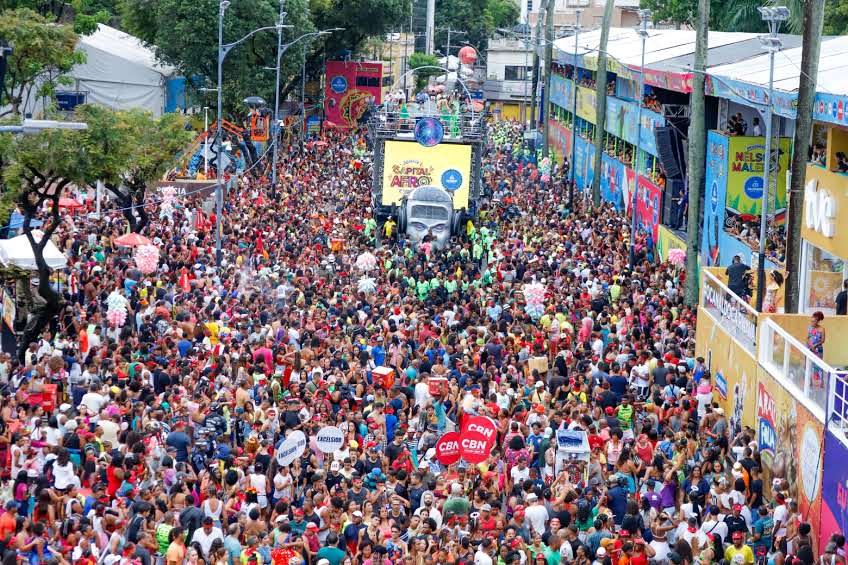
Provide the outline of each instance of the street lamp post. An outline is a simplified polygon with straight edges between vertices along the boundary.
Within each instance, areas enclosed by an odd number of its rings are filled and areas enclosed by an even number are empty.
[[[282,24],[284,18],[286,14],[282,9],[284,0],[281,0],[281,6],[277,56],[276,65],[275,110],[274,111],[273,145],[272,172],[271,182],[272,198],[276,198],[277,165],[278,159],[278,142],[280,134],[279,105],[279,88],[282,55],[292,46],[302,40],[308,38],[321,36],[329,34],[334,31],[341,31],[345,28],[334,28],[313,32],[305,33],[286,44],[282,44]]]
[[[769,30],[769,34],[759,38],[764,48],[769,52],[769,75],[768,98],[767,103],[764,109],[760,109],[760,113],[764,115],[765,127],[765,141],[763,171],[763,183],[761,201],[760,237],[758,253],[756,309],[761,312],[763,308],[765,286],[765,241],[767,236],[768,202],[770,183],[773,109],[772,105],[773,93],[775,54],[783,47],[778,34],[781,23],[789,18],[790,12],[788,8],[784,6],[758,7],[762,18],[767,23]]]
[[[223,63],[227,55],[233,48],[242,43],[260,31],[277,30],[283,27],[281,22],[274,26],[266,26],[255,29],[237,41],[227,44],[223,44],[223,21],[226,10],[230,5],[230,0],[221,0],[219,4],[218,33],[217,78],[217,124],[215,142],[217,150],[216,175],[216,189],[215,193],[216,201],[216,267],[220,268],[222,261],[222,224],[223,202],[223,177],[222,154],[223,149],[222,138],[222,126],[223,102],[222,93],[223,71]]]
[[[640,18],[640,26],[637,32],[641,40],[641,59],[638,92],[637,132],[636,149],[634,158],[635,170],[635,185],[632,190],[633,194],[631,200],[631,228],[629,258],[629,263],[631,270],[634,266],[635,262],[635,241],[637,228],[636,213],[636,209],[638,193],[638,183],[640,175],[639,161],[641,146],[642,114],[644,92],[645,52],[646,40],[648,37],[648,32],[647,28],[651,15],[651,11],[647,9],[640,9],[638,13]]]
[[[204,176],[208,179],[208,154],[209,150],[208,127],[208,106],[204,106]]]
[[[582,10],[577,9],[575,13],[575,25],[574,34],[575,38],[573,59],[572,82],[572,144],[570,170],[570,174],[571,182],[569,188],[569,206],[573,211],[574,205],[574,186],[576,182],[576,130],[577,126],[576,122],[577,116],[577,93],[578,89],[577,82],[577,69],[580,25]]]

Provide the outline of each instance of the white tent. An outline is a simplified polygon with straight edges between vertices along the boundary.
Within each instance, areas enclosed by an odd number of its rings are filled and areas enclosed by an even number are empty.
[[[25,234],[4,240],[0,240],[0,262],[7,266],[13,265],[26,270],[37,270],[33,250]],[[44,250],[44,257],[47,264],[51,269],[60,269],[67,266],[67,258],[52,241],[48,241]],[[33,230],[32,234],[36,242],[40,242],[44,234],[39,230]]]
[[[100,23],[96,32],[81,38],[78,48],[86,54],[86,62],[74,67],[68,75],[74,82],[74,89],[88,92],[87,102],[97,104],[116,109],[129,109],[140,108],[151,112],[157,116],[163,113],[166,100],[166,81],[175,74],[174,68],[157,63],[154,51],[135,37]]]

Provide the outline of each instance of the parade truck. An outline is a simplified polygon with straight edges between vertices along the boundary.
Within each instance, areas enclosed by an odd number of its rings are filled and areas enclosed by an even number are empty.
[[[402,104],[385,104],[375,110],[368,123],[370,140],[373,150],[372,210],[379,226],[391,218],[397,223],[398,232],[415,242],[430,234],[435,246],[443,246],[452,236],[464,236],[467,220],[476,218],[482,191],[482,162],[484,147],[485,125],[482,114],[471,109],[451,111],[444,107],[440,109],[429,100],[425,103]]]

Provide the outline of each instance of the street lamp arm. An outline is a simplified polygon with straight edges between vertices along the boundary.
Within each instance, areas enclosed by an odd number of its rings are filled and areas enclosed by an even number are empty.
[[[316,37],[330,34],[334,31],[338,31],[343,28],[333,28],[331,29],[324,30],[313,32],[305,33],[293,40],[286,44],[282,45],[282,54],[297,43],[304,39],[312,37]]]
[[[291,26],[284,26],[277,25],[273,26],[267,26],[258,28],[250,32],[240,39],[234,42],[222,45],[219,53],[220,61],[222,62],[231,50],[259,32],[263,31],[276,30],[282,28],[293,27]]]

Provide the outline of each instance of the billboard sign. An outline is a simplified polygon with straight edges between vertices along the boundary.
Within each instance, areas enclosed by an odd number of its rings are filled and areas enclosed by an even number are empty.
[[[399,205],[405,196],[419,186],[440,186],[453,195],[453,205],[456,210],[468,207],[471,175],[471,145],[445,143],[430,147],[425,147],[414,141],[386,141],[384,151],[382,206]]]

